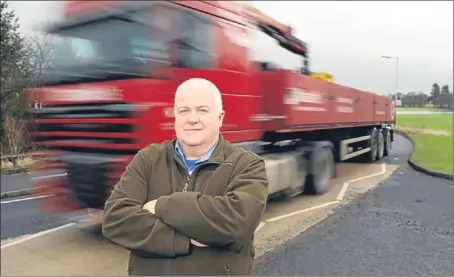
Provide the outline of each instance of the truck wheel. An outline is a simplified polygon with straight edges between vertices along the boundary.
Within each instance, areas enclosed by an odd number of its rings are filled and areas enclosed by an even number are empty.
[[[377,133],[377,160],[381,160],[383,158],[384,154],[385,144],[383,132],[382,130],[378,130]]]
[[[335,165],[334,155],[331,149],[327,147],[324,147],[319,150],[313,152],[309,161],[309,171],[310,173],[307,177],[306,181],[305,192],[312,194],[322,194],[326,193],[329,189],[330,185],[330,181],[333,176],[334,169]]]
[[[391,143],[392,145],[391,138],[391,132],[387,129],[384,130],[385,143],[384,152],[384,156],[388,156],[390,154],[391,150]]]
[[[370,133],[371,137],[369,140],[368,147],[372,148],[371,149],[368,153],[365,154],[364,158],[365,162],[373,162],[377,159],[378,151],[378,142],[377,144],[378,137],[378,130],[376,129],[372,129]]]

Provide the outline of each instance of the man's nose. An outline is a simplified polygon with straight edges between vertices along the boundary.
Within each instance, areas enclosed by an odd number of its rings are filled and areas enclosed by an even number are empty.
[[[200,120],[199,119],[197,112],[191,112],[189,116],[188,121],[190,123],[196,123]]]

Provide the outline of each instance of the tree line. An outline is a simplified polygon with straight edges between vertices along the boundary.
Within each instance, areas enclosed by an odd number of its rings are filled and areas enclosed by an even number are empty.
[[[406,107],[423,107],[427,106],[432,107],[450,109],[454,109],[454,93],[450,89],[448,85],[443,85],[440,89],[440,85],[437,83],[433,83],[430,93],[420,92],[422,91],[405,93],[397,92],[397,100],[401,100],[401,106]],[[388,96],[394,100],[395,94],[389,94]]]
[[[27,91],[31,88],[40,86],[40,79],[43,74],[44,67],[51,54],[50,40],[48,36],[37,35],[29,37],[24,37],[19,31],[19,27],[18,18],[13,10],[9,6],[9,1],[5,0],[0,0],[0,43],[1,81],[0,106],[1,112],[0,129],[1,141],[0,148],[1,154],[18,154],[22,152],[30,150],[29,137],[26,126],[27,119],[30,119],[27,110]]]

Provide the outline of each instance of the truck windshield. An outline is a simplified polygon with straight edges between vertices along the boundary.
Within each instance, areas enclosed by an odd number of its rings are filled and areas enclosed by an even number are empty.
[[[170,54],[168,44],[169,39],[164,37],[163,24],[154,26],[142,23],[139,15],[135,14],[134,17],[123,18],[119,17],[110,17],[96,22],[63,29],[53,34],[53,54],[50,58],[44,79],[44,85],[50,85],[97,81],[146,77],[150,75],[151,66],[164,66],[170,64]]]

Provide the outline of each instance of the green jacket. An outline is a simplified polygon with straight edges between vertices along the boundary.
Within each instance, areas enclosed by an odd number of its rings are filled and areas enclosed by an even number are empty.
[[[200,276],[227,275],[252,275],[252,262],[255,254],[254,245],[254,232],[259,224],[265,209],[268,193],[268,184],[264,160],[257,155],[234,146],[221,137],[210,159],[198,166],[192,175],[188,176],[182,160],[177,155],[175,149],[175,141],[167,141],[161,144],[153,144],[139,151],[127,167],[105,204],[103,230],[103,235],[113,242],[129,250],[130,254],[128,271],[129,275],[196,275]],[[146,202],[159,199],[156,204],[155,215],[141,208]],[[190,242],[191,238],[210,247],[195,247]],[[183,191],[187,181],[187,190]]]

